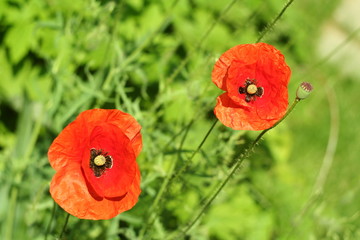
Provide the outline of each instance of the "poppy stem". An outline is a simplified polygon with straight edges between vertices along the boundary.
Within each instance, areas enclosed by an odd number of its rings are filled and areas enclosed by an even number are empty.
[[[218,121],[218,119],[216,119],[210,128],[201,142],[197,148],[192,154],[190,157],[175,174],[174,173],[170,180],[170,183],[174,180],[178,178],[189,166],[191,164],[192,160],[194,157],[200,150],[210,134],[214,128]]]
[[[153,202],[153,203],[149,209],[147,215],[145,222],[145,223],[140,231],[138,239],[140,240],[143,239],[148,230],[150,226],[152,226],[158,214],[158,207],[163,199],[166,192],[169,188],[168,187],[177,163],[178,159],[180,159],[180,154],[185,140],[190,129],[190,128],[194,122],[194,118],[186,127],[184,130],[184,135],[180,142],[178,149],[178,157],[173,161],[168,170],[168,174],[164,180]]]
[[[52,222],[54,218],[56,210],[56,205],[55,201],[53,201],[53,205],[52,212],[50,220],[46,229],[45,238],[43,239],[47,240],[48,235],[51,227]]]
[[[274,26],[277,22],[282,16],[288,7],[292,4],[294,0],[289,0],[284,6],[279,13],[272,22],[267,25],[264,30],[262,30],[259,37],[256,42],[256,43],[260,42],[263,38]]]
[[[251,150],[253,150],[255,146],[260,140],[265,133],[270,130],[274,128],[279,124],[290,114],[297,104],[301,99],[297,98],[296,97],[294,101],[283,117],[271,127],[262,131],[254,141],[251,146]]]
[[[290,114],[297,104],[301,99],[295,97],[295,100],[282,118],[270,128],[263,130],[254,141],[254,142],[247,147],[242,155],[237,159],[235,164],[231,168],[227,175],[222,181],[215,191],[215,192],[210,195],[205,201],[205,203],[195,217],[177,234],[177,231],[167,239],[179,239],[185,235],[194,225],[200,218],[218,195],[230,179],[234,174],[241,166],[244,160],[250,156],[253,151],[255,147],[266,132],[275,127],[280,123]]]
[[[143,228],[140,232],[139,237],[139,239],[143,239],[149,226],[152,225],[157,215],[156,211],[153,210],[156,209],[159,204],[163,199],[166,192],[171,186],[174,180],[178,178],[189,166],[191,164],[192,160],[194,157],[200,150],[210,134],[214,128],[218,120],[216,119],[197,148],[192,154],[190,157],[182,166],[176,173],[173,173],[177,160],[173,162],[172,166],[171,166],[169,175],[168,176],[164,181],[160,189],[158,194],[155,199],[153,204],[150,209],[150,212],[155,212],[149,216],[144,227]],[[180,158],[181,150],[187,134],[193,122],[191,122],[187,129],[185,133],[185,135],[180,144],[179,150],[178,155],[179,153],[178,160]]]
[[[61,232],[59,236],[59,239],[61,240],[65,231],[66,231],[66,229],[70,215],[68,212],[67,214],[64,225]]]

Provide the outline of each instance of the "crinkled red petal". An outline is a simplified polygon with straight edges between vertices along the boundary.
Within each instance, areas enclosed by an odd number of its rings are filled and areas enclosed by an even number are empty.
[[[74,121],[64,128],[62,132],[57,136],[51,145],[48,151],[48,157],[50,164],[56,171],[60,170],[70,163],[74,162],[81,163],[83,150],[87,145],[88,137],[87,139],[86,134],[87,128],[84,129],[84,124],[79,121],[76,122]]]
[[[140,174],[137,164],[136,167],[135,176],[134,180],[130,186],[127,193],[123,196],[116,198],[94,198],[87,188],[86,181],[81,170],[81,167],[77,164],[70,164],[56,173],[53,178],[50,185],[50,193],[53,198],[64,210],[72,215],[82,219],[91,219],[93,220],[108,219],[112,218],[119,214],[132,208],[136,203],[141,192],[140,185]]]
[[[240,94],[239,91],[239,87],[244,87],[244,84],[247,79],[254,79],[254,78],[256,74],[256,64],[252,64],[244,65],[240,62],[236,61],[233,61],[228,70],[228,74],[226,83],[228,95],[231,99],[239,105],[246,107],[250,106],[250,103],[246,102],[245,99],[246,94]]]
[[[79,118],[83,118],[88,124],[92,125],[98,122],[107,122],[112,123],[116,126],[121,129],[124,134],[133,142],[134,153],[138,156],[140,152],[142,147],[141,136],[139,133],[141,129],[140,125],[131,115],[115,109],[107,110],[109,109],[92,109],[82,112],[75,121]]]
[[[219,121],[226,126],[236,130],[263,130],[269,128],[275,124],[279,119],[264,119],[259,116],[255,110],[239,106],[229,97],[228,97],[227,93],[224,93],[217,98],[217,103],[215,107],[214,112]]]
[[[238,45],[230,49],[221,55],[221,56],[215,64],[212,73],[212,80],[221,90],[227,91],[226,83],[227,71],[231,64],[234,60],[238,61],[238,65],[250,65],[256,62],[257,58],[257,54],[253,54],[257,51],[255,44],[245,44],[243,45]]]

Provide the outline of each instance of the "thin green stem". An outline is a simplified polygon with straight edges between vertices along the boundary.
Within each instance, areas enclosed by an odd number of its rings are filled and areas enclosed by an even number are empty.
[[[334,157],[336,150],[339,137],[339,106],[337,102],[337,98],[336,93],[331,85],[327,83],[325,86],[330,112],[330,129],[329,134],[328,141],[325,153],[318,175],[311,194],[301,210],[293,220],[291,228],[287,235],[286,239],[290,239],[300,225],[303,221],[304,216],[311,210],[309,209],[316,207],[323,194],[323,189],[328,177],[331,168],[333,164]]]
[[[358,27],[352,32],[348,35],[346,39],[336,46],[323,58],[312,66],[304,75],[304,77],[308,78],[309,76],[314,70],[319,69],[320,69],[320,66],[327,62],[335,55],[341,50],[358,35],[360,31],[360,27]]]
[[[173,174],[176,164],[177,161],[174,161],[170,168],[170,172],[164,182],[160,189],[158,194],[153,204],[150,209],[150,212],[153,212],[153,215],[150,216],[144,227],[141,231],[139,235],[139,239],[142,239],[144,237],[147,230],[150,225],[152,225],[156,218],[156,210],[155,212],[153,211],[159,204],[164,197],[167,189],[169,189],[175,179],[177,179],[186,169],[191,164],[192,160],[195,156],[201,149],[203,145],[214,128],[218,120],[216,119],[210,128],[197,148],[186,162],[175,174]],[[191,124],[190,124],[181,142],[179,147],[178,158],[175,159],[179,159],[180,157],[182,147],[185,140],[188,132],[190,128]]]
[[[45,238],[43,239],[47,240],[48,235],[50,231],[51,225],[55,216],[56,209],[56,205],[55,201],[53,201],[53,205],[51,217],[46,229]]]
[[[210,26],[207,30],[202,36],[198,42],[195,46],[194,49],[200,49],[202,45],[206,39],[210,34],[215,27],[222,19],[225,15],[232,7],[236,2],[238,0],[233,0],[223,9],[219,16]],[[176,77],[181,71],[185,66],[191,58],[190,58],[193,54],[197,52],[198,51],[192,51],[194,52],[190,52],[185,58],[178,66],[173,72],[170,77],[168,77],[166,81],[168,84],[173,81]]]
[[[271,23],[268,24],[262,32],[261,32],[259,37],[256,42],[260,42],[263,38],[274,26],[277,22],[282,16],[287,9],[294,1],[295,0],[289,0],[284,6],[278,14]]]
[[[313,194],[322,194],[331,168],[334,160],[335,153],[337,148],[339,137],[339,129],[340,125],[339,120],[340,116],[339,109],[339,105],[337,102],[337,98],[336,93],[334,89],[330,84],[326,84],[325,87],[329,106],[330,114],[330,127],[328,141],[324,157],[313,189]]]
[[[218,119],[216,119],[210,128],[201,142],[197,148],[192,154],[188,160],[182,166],[171,178],[169,183],[169,187],[170,186],[172,182],[180,176],[189,166],[192,162],[192,161],[195,156],[201,149],[203,145],[206,141],[208,137],[213,130],[218,121]]]
[[[70,215],[71,214],[67,213],[64,225],[61,232],[59,236],[59,239],[61,240],[66,230],[67,225],[69,220]]]
[[[179,233],[173,238],[170,235],[169,239],[177,239],[180,238],[186,234],[194,225],[200,218],[218,195],[234,174],[240,167],[245,159],[248,158],[253,151],[255,147],[261,139],[264,134],[271,129],[275,127],[285,119],[292,111],[296,105],[300,100],[301,99],[296,98],[291,106],[287,111],[285,115],[276,123],[270,128],[262,131],[254,141],[254,142],[247,147],[244,151],[244,153],[241,157],[237,159],[235,164],[232,167],[227,175],[214,192],[209,196],[200,210],[196,215],[183,229],[180,233]]]
[[[251,146],[251,148],[254,148],[255,146],[266,132],[272,129],[282,122],[292,111],[296,105],[300,100],[301,99],[295,98],[294,102],[292,104],[283,117],[271,127],[262,131],[255,140]]]
[[[185,130],[185,133],[183,137],[180,142],[178,149],[178,157],[173,161],[172,162],[171,166],[169,167],[168,174],[160,188],[160,189],[153,203],[149,209],[148,212],[147,218],[143,227],[140,232],[138,239],[143,239],[150,225],[151,226],[152,225],[156,218],[157,214],[157,208],[162,199],[165,194],[165,193],[168,188],[171,177],[172,176],[176,166],[177,162],[180,157],[180,154],[184,143],[191,126],[194,122],[194,120],[192,120],[187,126]]]

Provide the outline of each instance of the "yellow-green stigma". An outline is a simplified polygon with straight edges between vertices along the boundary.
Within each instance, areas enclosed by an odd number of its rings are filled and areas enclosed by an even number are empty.
[[[97,166],[102,166],[106,163],[106,159],[103,155],[99,155],[97,156],[96,156],[94,160],[94,164]]]
[[[255,94],[256,93],[258,89],[256,85],[254,84],[250,84],[247,88],[246,90],[248,94]]]

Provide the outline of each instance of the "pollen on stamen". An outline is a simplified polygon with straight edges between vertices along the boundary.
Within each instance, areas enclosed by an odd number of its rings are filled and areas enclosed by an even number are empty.
[[[94,160],[94,164],[97,166],[102,166],[106,163],[106,159],[103,155],[99,155],[97,156],[96,156]]]
[[[246,90],[248,94],[255,94],[256,93],[258,89],[256,85],[254,84],[250,84],[247,88]]]

